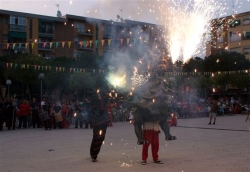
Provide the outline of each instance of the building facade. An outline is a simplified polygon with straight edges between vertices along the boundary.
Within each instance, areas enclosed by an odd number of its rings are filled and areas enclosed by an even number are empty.
[[[22,53],[28,53],[40,56],[40,57],[47,58],[64,57],[77,58],[81,57],[84,53],[93,52],[102,55],[108,52],[129,47],[131,44],[140,43],[152,44],[152,46],[161,42],[161,28],[163,27],[152,24],[129,20],[125,20],[121,22],[104,20],[71,15],[67,14],[61,17],[55,17],[33,14],[3,10],[0,10],[0,56],[21,52]]]
[[[246,12],[240,14],[228,16],[223,18],[215,19],[211,21],[211,41],[207,43],[207,47],[206,56],[213,55],[217,53],[219,53],[223,51],[236,52],[243,54],[247,57],[246,58],[250,60],[250,12]]]

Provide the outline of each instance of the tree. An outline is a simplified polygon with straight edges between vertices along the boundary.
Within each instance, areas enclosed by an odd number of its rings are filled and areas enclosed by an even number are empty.
[[[77,99],[79,95],[84,97],[87,89],[91,89],[95,88],[96,84],[95,86],[96,81],[94,77],[92,77],[90,73],[84,72],[86,73],[76,73],[70,76],[69,80],[70,86],[71,89],[74,90],[77,97]]]

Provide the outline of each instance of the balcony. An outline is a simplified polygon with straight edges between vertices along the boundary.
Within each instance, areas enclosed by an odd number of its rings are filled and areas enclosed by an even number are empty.
[[[94,33],[92,31],[81,28],[77,28],[77,33],[82,35],[93,36]]]
[[[94,46],[93,43],[91,47],[88,45],[86,48],[84,45],[80,46],[80,44],[76,41],[75,43],[75,47],[80,50],[93,51],[94,50]]]
[[[103,38],[115,38],[115,32],[104,32],[103,34]]]
[[[53,32],[54,34],[53,27],[39,27],[39,33],[44,34],[51,34],[52,36]]]
[[[43,43],[38,43],[38,50],[47,51],[52,51],[54,48],[54,43],[50,49],[50,43],[49,42],[45,45],[45,47]]]
[[[12,31],[26,32],[26,26],[21,25],[9,24],[9,30]]]

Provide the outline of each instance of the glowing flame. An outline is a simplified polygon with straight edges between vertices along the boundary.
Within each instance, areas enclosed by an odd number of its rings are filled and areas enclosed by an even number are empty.
[[[100,130],[99,133],[99,135],[102,135],[102,130]]]

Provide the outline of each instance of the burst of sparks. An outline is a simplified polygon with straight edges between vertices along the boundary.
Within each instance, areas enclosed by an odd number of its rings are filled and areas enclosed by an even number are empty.
[[[205,49],[205,44],[210,38],[211,27],[210,29],[211,20],[215,18],[220,17],[226,14],[225,11],[228,9],[225,7],[225,0],[223,2],[219,2],[215,0],[160,0],[153,4],[148,4],[148,10],[143,11],[148,11],[152,14],[154,11],[156,15],[157,13],[156,19],[161,23],[163,23],[165,28],[162,34],[165,40],[166,46],[168,50],[173,62],[180,60],[184,62],[191,58],[195,55],[201,54]],[[237,4],[238,0],[234,3]]]

